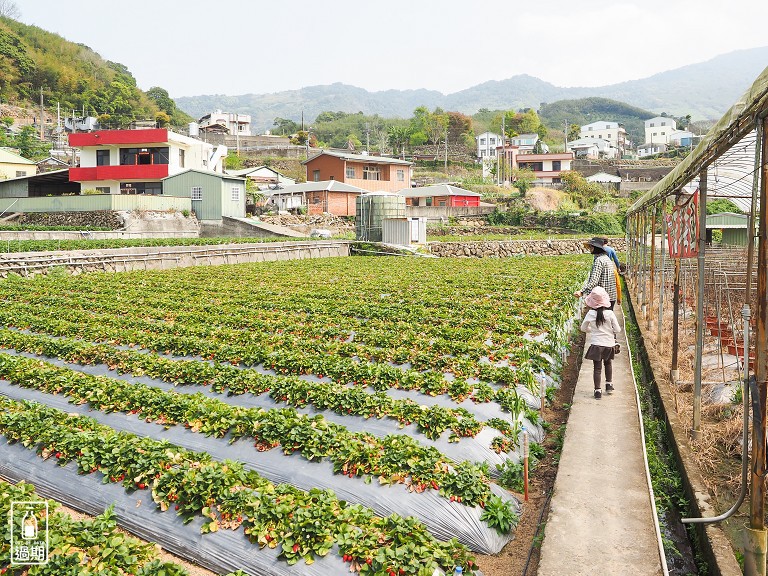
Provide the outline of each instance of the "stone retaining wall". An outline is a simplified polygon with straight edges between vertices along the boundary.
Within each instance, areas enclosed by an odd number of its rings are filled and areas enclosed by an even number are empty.
[[[453,257],[457,258],[466,257],[482,258],[493,257],[500,258],[523,255],[559,255],[587,253],[583,245],[584,240],[527,240],[505,241],[455,242],[433,242],[428,245],[431,254],[441,257]],[[619,252],[626,251],[626,241],[622,239],[611,239],[611,245]]]
[[[268,261],[349,256],[351,244],[347,241],[307,241],[303,242],[280,242],[199,246],[138,247],[114,249],[55,252],[0,253],[0,279],[15,274],[26,276],[45,274],[53,270],[64,270],[68,273],[76,274],[95,271],[120,272],[133,270],[166,269],[203,265],[235,264]]]
[[[14,223],[25,225],[56,226],[66,226],[87,228],[89,226],[116,230],[122,228],[124,224],[123,218],[117,212],[106,210],[101,211],[81,212],[57,212],[43,213],[29,212],[20,214]]]

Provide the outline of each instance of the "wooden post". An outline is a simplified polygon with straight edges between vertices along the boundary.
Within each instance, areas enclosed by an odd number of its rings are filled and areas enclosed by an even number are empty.
[[[750,526],[753,530],[765,530],[766,468],[766,398],[768,391],[768,303],[767,299],[768,281],[768,165],[766,161],[768,154],[768,120],[763,118],[760,191],[757,272],[757,313],[755,376],[758,396],[756,400],[760,409],[753,417],[754,421],[752,442]],[[761,574],[765,574],[765,566],[763,565]]]
[[[692,440],[699,441],[701,434],[701,397],[702,363],[704,339],[704,326],[705,322],[704,313],[705,267],[706,235],[707,172],[707,167],[703,167],[700,173],[699,182],[698,230],[697,279],[696,340],[696,354],[694,366],[693,424],[692,429]]]
[[[654,206],[651,221],[651,235],[650,258],[649,281],[649,293],[648,304],[646,309],[647,315],[646,314],[647,327],[649,330],[652,328],[653,320],[652,308],[654,301],[655,266],[655,246],[656,234],[655,236],[656,220],[657,206]]]

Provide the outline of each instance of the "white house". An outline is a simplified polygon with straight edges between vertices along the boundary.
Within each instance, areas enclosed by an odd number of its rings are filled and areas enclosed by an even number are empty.
[[[581,138],[567,143],[566,147],[567,151],[572,152],[576,158],[598,159],[599,158],[617,158],[620,152],[609,141],[602,139]]]
[[[534,133],[530,134],[521,134],[509,139],[509,146],[517,146],[521,153],[525,153],[532,152],[536,146],[536,144],[539,140],[539,135]],[[542,141],[541,144],[541,153],[546,154],[549,150],[548,146]]]
[[[637,153],[640,158],[649,156],[661,153],[667,151],[667,145],[663,143],[644,143],[646,144],[639,145],[637,149]]]
[[[676,131],[676,121],[668,117],[658,116],[645,121],[645,144],[652,144],[657,143],[662,144],[669,144],[671,135]]]
[[[592,123],[585,125],[580,128],[579,139],[596,140],[604,140],[610,143],[610,147],[614,148],[616,151],[613,156],[607,157],[621,157],[627,147],[626,129],[616,122],[606,121],[597,121]]]
[[[677,146],[692,146],[700,141],[700,137],[696,136],[691,132],[687,130],[676,130],[669,136],[669,143],[673,144]]]
[[[502,136],[492,132],[485,132],[476,137],[477,149],[477,158],[481,161],[490,157],[495,159],[497,147],[502,145],[503,141]]]
[[[250,179],[261,190],[273,190],[296,184],[295,179],[290,178],[267,166],[259,166],[238,170],[227,170],[227,173],[231,175]]]
[[[212,126],[221,126],[225,128],[228,133],[232,135],[251,136],[251,116],[247,114],[233,113],[227,113],[217,110],[202,117],[198,121],[199,127],[202,131]]]

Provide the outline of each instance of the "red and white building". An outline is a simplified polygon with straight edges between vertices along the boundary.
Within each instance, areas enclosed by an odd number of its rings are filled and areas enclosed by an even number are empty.
[[[132,130],[108,130],[69,134],[69,145],[80,149],[80,166],[69,170],[69,181],[80,183],[82,190],[93,189],[103,194],[144,194],[163,195],[162,179],[191,169],[223,173],[223,161],[226,154],[226,147],[212,145],[197,139],[177,134],[165,128]]]

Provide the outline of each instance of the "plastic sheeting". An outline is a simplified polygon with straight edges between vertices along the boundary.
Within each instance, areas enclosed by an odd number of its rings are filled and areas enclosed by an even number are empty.
[[[514,452],[498,454],[491,447],[491,441],[501,433],[487,426],[473,438],[465,437],[456,442],[448,441],[448,431],[436,440],[429,439],[419,432],[417,425],[413,424],[401,428],[397,420],[390,418],[365,418],[361,416],[339,414],[332,411],[322,411],[309,407],[295,408],[297,412],[312,416],[320,414],[329,421],[342,425],[352,432],[365,432],[381,437],[391,434],[405,434],[417,439],[425,446],[433,446],[447,457],[456,462],[467,460],[474,462],[488,462],[492,477],[499,475],[495,465],[502,465],[507,458],[518,464],[522,459],[522,442]],[[284,403],[275,402],[268,394],[254,395],[249,393],[232,396],[218,393],[205,386],[191,385],[176,386],[171,383],[145,376],[136,376],[110,371],[106,365],[83,365],[68,363],[60,359],[43,357],[46,362],[87,374],[143,384],[183,394],[200,393],[233,406],[270,409],[286,407]],[[504,411],[495,403],[476,404],[468,399],[458,405],[446,395],[431,397],[416,392],[393,389],[389,393],[395,398],[408,398],[426,405],[438,405],[451,408],[462,407],[467,409],[474,408],[473,413],[482,420],[496,417],[509,421],[510,414]],[[545,435],[542,425],[534,425],[525,417],[520,420],[529,433],[529,440],[542,443]],[[5,350],[8,354],[40,359],[41,357],[30,353]],[[518,393],[531,395],[529,391],[521,387]]]
[[[687,157],[649,191],[634,202],[628,211],[628,216],[651,205],[683,188],[690,182],[697,179],[702,168],[707,166],[733,146],[755,128],[755,118],[768,109],[768,68],[766,68],[739,100],[730,108]]]
[[[302,561],[292,566],[278,558],[279,549],[262,548],[250,543],[240,527],[236,530],[222,530],[204,535],[199,532],[204,519],[200,517],[185,525],[180,517],[172,512],[160,512],[147,489],[128,494],[119,483],[102,484],[102,474],[79,475],[74,461],[60,467],[55,459],[44,460],[19,444],[10,445],[0,441],[0,476],[8,481],[17,482],[23,480],[34,485],[38,494],[85,513],[93,515],[101,514],[109,505],[114,505],[120,526],[140,538],[160,544],[163,548],[179,556],[192,561],[208,569],[222,574],[241,569],[253,576],[328,576],[348,573],[349,568],[338,554],[336,547],[326,556],[317,558],[315,564],[307,565]]]
[[[114,429],[170,442],[194,452],[206,452],[218,459],[236,460],[273,482],[289,484],[303,490],[314,488],[331,489],[340,499],[370,507],[381,517],[396,513],[402,516],[416,516],[437,539],[446,540],[454,537],[473,551],[485,554],[496,554],[513,536],[501,535],[480,519],[484,509],[452,502],[431,490],[420,493],[410,493],[403,484],[387,486],[374,482],[367,484],[361,477],[350,478],[333,472],[333,464],[327,461],[310,462],[299,454],[285,455],[279,448],[259,453],[248,440],[243,439],[230,443],[228,438],[207,437],[178,425],[168,428],[141,420],[134,415],[93,411],[86,405],[72,405],[65,396],[51,395],[35,390],[20,388],[2,380],[0,384],[0,393],[11,398],[32,400],[66,412],[86,415]],[[522,505],[512,495],[496,485],[491,483],[492,492],[512,504],[518,513]]]

